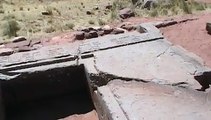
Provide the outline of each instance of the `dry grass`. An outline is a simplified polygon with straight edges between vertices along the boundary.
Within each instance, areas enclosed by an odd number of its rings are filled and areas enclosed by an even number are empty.
[[[3,23],[7,22],[8,20],[9,19],[4,17],[14,17],[13,19],[18,23],[20,27],[20,31],[17,31],[17,35],[22,35],[28,37],[28,38],[47,35],[49,33],[58,32],[56,33],[72,30],[82,26],[87,27],[91,25],[95,26],[96,25],[101,24],[99,25],[104,25],[106,20],[107,22],[110,18],[110,11],[105,11],[105,7],[108,3],[112,3],[111,1],[97,0],[61,0],[45,2],[46,1],[41,2],[37,0],[6,0],[6,2],[0,2],[0,36],[4,39],[8,39],[8,35],[7,37],[3,32]],[[87,15],[86,12],[87,10],[92,11],[94,15]],[[42,12],[46,12],[50,14],[48,15],[42,15]],[[94,9],[95,7],[95,6],[99,6],[98,10]]]
[[[131,0],[107,0],[109,1],[101,0],[55,0],[51,1],[45,0],[3,0],[6,2],[0,1],[0,38],[7,39],[10,37],[18,35],[25,36],[29,38],[40,37],[48,35],[50,33],[69,31],[76,29],[82,26],[84,27],[100,25],[104,25],[109,22],[113,22],[115,20],[119,20],[118,14],[118,10],[125,7],[129,7],[133,8],[132,3],[131,5]],[[207,9],[208,5],[195,3],[187,4],[181,3],[181,0],[172,0],[174,1],[171,6],[160,5],[150,11],[145,9],[139,8],[134,9],[139,16],[152,16],[154,17],[162,15],[172,15],[184,13],[190,13],[196,10],[202,10]],[[2,34],[6,31],[5,29],[9,30],[9,28],[5,28],[5,24],[8,24],[11,19],[16,22],[20,29],[17,29],[15,35]],[[113,9],[105,9],[105,6],[109,3],[113,5]],[[47,12],[49,15],[42,15],[42,12]],[[93,14],[87,15],[87,11],[89,11]]]

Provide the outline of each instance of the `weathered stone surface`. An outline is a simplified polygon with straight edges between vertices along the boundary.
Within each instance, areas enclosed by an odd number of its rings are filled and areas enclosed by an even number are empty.
[[[110,82],[107,86],[102,86],[107,88],[112,92],[110,93],[106,91],[101,91],[101,96],[105,96],[112,93],[115,99],[106,100],[102,97],[102,99],[108,101],[107,105],[111,105],[113,102],[117,102],[119,106],[127,117],[128,120],[139,120],[143,119],[150,120],[174,120],[172,119],[181,120],[188,120],[192,119],[197,120],[210,120],[209,114],[211,114],[210,108],[211,102],[210,103],[211,97],[211,93],[204,93],[187,89],[182,88],[156,84],[152,83],[146,83],[131,81],[132,82],[127,82],[120,80],[115,80]],[[118,118],[113,120],[119,120]]]
[[[14,51],[10,48],[0,48],[0,56],[6,56],[11,55]]]
[[[194,81],[194,75],[196,71],[201,71],[206,70],[202,62],[198,61],[194,58],[190,57],[188,52],[178,49],[178,47],[173,46],[165,40],[161,39],[155,41],[145,42],[113,49],[96,52],[95,55],[96,68],[101,72],[112,75],[120,77],[150,81],[158,82],[164,84],[171,84],[173,85],[183,83],[195,89],[201,87],[195,79]],[[160,81],[154,81],[155,79]]]
[[[129,18],[130,17],[134,17],[135,15],[135,13],[129,8],[125,8],[119,11],[119,16],[123,19]]]
[[[119,105],[119,104],[115,99],[114,95],[113,94],[107,86],[101,86],[103,87],[99,87],[98,90],[95,91],[94,94],[95,105],[97,110],[101,112],[99,112],[99,117],[100,119],[111,120],[128,120],[126,116]]]
[[[42,48],[38,50],[32,51],[21,53],[19,53],[13,54],[8,57],[0,57],[0,66],[5,66],[16,64],[20,64],[28,62],[43,60],[48,59],[57,58],[70,55],[75,55],[77,54],[78,46],[79,46],[76,41],[75,45],[73,42],[72,44],[58,45],[42,47]]]

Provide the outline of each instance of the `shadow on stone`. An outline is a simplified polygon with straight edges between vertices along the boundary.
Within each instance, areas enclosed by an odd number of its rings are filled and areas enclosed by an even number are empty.
[[[59,68],[40,72],[28,73],[21,74],[22,75],[8,81],[1,81],[3,103],[5,107],[5,112],[6,120],[55,120],[69,116],[75,114],[83,114],[92,111],[94,107],[91,97],[88,83],[85,70],[83,65],[75,67]]]
[[[200,91],[204,91],[208,88],[209,88],[210,83],[211,85],[211,71],[204,71],[206,72],[201,72],[196,74],[194,77],[194,79],[196,79],[202,87],[199,89],[196,90]]]

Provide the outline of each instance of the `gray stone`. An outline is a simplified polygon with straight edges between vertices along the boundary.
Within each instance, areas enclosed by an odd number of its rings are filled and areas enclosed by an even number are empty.
[[[108,109],[108,113],[112,112],[118,108],[122,108],[117,112],[113,112],[116,116],[127,116],[127,120],[140,120],[144,119],[149,120],[174,120],[172,119],[181,120],[209,120],[209,114],[211,114],[210,108],[211,102],[210,103],[211,97],[211,93],[204,93],[187,89],[151,83],[144,83],[140,82],[132,81],[127,82],[122,80],[112,80],[107,86],[99,87],[97,93],[99,90],[101,97],[101,101],[105,100],[107,102],[105,106],[109,106],[117,102],[118,106],[112,109]],[[104,96],[113,96],[108,101]],[[117,117],[113,120],[119,120]],[[125,114],[122,115],[121,110]],[[106,88],[108,90],[102,90]]]
[[[85,42],[81,44],[79,48],[81,53],[87,53],[102,50],[116,47],[123,46],[130,44],[142,42],[154,40],[161,38],[163,38],[164,37],[160,34],[146,33],[141,34],[137,32],[133,31],[135,32],[129,32],[124,34],[112,35],[108,35],[98,38],[96,38],[84,41]]]
[[[119,11],[119,16],[123,19],[129,18],[130,17],[134,17],[135,15],[134,11],[129,8],[125,8]]]
[[[95,57],[96,69],[103,73],[119,77],[151,81],[154,79],[158,79],[164,81],[163,83],[172,85],[180,83],[185,83],[190,87],[194,89],[200,88],[200,86],[194,78],[194,73],[197,71],[201,71],[205,70],[203,62],[197,60],[191,57],[187,51],[183,51],[162,39],[153,41],[141,43],[122,47],[118,48],[114,48],[109,50],[99,51],[95,53]]]

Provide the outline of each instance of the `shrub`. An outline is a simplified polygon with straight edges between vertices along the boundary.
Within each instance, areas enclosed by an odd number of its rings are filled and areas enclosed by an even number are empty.
[[[56,29],[54,27],[50,26],[51,27],[47,27],[45,30],[46,33],[51,33],[56,31]]]
[[[158,16],[158,12],[157,9],[153,9],[150,14],[151,17],[155,17]]]
[[[101,26],[106,24],[106,22],[104,20],[100,19],[98,19],[98,24]]]
[[[8,36],[10,38],[14,36],[15,38],[17,35],[17,31],[21,30],[20,29],[20,28],[17,21],[13,19],[10,19],[7,21],[6,22],[3,26],[3,34],[4,36]]]
[[[92,20],[89,20],[88,23],[90,24],[94,24],[96,23]]]
[[[65,26],[66,29],[72,29],[76,26],[72,23],[66,23]]]
[[[192,14],[192,10],[189,6],[185,0],[180,0],[180,7],[183,11],[184,13],[188,14]]]

